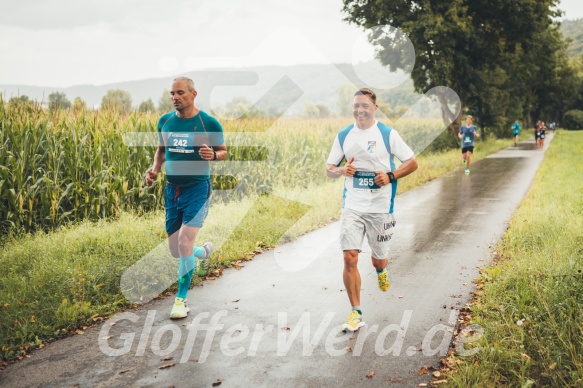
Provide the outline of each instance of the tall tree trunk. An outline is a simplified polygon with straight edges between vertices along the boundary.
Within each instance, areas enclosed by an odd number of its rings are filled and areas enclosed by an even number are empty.
[[[451,123],[448,127],[448,132],[453,135],[457,136],[461,127],[461,119],[462,121],[461,113],[463,110],[463,104],[464,103],[460,102],[461,106],[460,105],[459,110],[460,114],[456,117],[455,113],[450,109],[447,98],[445,95],[438,93],[437,95],[440,102],[441,108],[441,112],[444,123]]]

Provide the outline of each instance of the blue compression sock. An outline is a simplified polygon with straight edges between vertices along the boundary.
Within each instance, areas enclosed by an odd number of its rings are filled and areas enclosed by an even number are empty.
[[[205,253],[204,249],[201,247],[194,246],[193,251],[194,257],[202,257]]]
[[[180,257],[178,276],[179,276],[178,283],[178,288],[177,297],[182,298],[186,298],[190,285],[196,262],[195,257],[196,256],[192,255],[188,257]]]

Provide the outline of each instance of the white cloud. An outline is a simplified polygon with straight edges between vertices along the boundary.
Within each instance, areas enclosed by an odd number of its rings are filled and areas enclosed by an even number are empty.
[[[564,11],[563,19],[576,19],[583,18],[583,5],[581,0],[561,0],[558,8]]]
[[[248,64],[280,64],[350,62],[352,43],[362,31],[342,21],[341,2],[337,0],[299,0],[295,2],[270,2],[255,0],[237,0],[175,1],[168,3],[152,0],[127,0],[122,2],[111,0],[80,2],[71,0],[23,1],[6,3],[0,0],[0,52],[4,53],[0,66],[0,84],[20,84],[50,86],[67,86],[79,84],[100,84],[146,78],[167,76],[169,71],[174,73],[210,67],[230,67]],[[314,53],[301,45],[306,39],[320,51]],[[234,63],[228,58],[246,58],[245,63]],[[168,66],[168,59],[176,66]]]

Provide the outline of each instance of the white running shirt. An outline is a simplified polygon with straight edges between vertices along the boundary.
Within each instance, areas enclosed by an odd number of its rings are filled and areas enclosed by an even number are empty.
[[[397,182],[380,187],[373,183],[374,175],[372,171],[381,171],[386,173],[395,170],[394,156],[401,161],[406,161],[414,156],[413,152],[396,131],[375,120],[375,122],[370,128],[362,129],[353,124],[339,132],[335,139],[327,161],[328,164],[340,165],[344,157],[348,162],[354,156],[353,164],[357,170],[355,177],[345,177],[343,207],[361,212],[372,213],[393,213],[394,198],[397,190]]]

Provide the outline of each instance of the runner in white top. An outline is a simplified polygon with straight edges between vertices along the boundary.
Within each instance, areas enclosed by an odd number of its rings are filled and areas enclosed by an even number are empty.
[[[327,173],[329,177],[336,178],[345,175],[345,182],[340,241],[344,256],[344,282],[351,305],[352,311],[343,327],[345,330],[354,331],[364,325],[360,303],[361,278],[357,268],[358,256],[365,234],[372,251],[372,264],[377,269],[379,289],[386,292],[390,285],[390,278],[387,271],[389,244],[395,224],[393,214],[397,180],[415,171],[418,166],[413,152],[396,131],[375,120],[374,115],[378,108],[376,104],[376,95],[369,89],[364,88],[355,93],[353,101],[353,115],[356,122],[338,133],[327,161]],[[394,156],[403,162],[397,169],[395,165]],[[348,161],[344,166],[340,166],[344,159]]]

